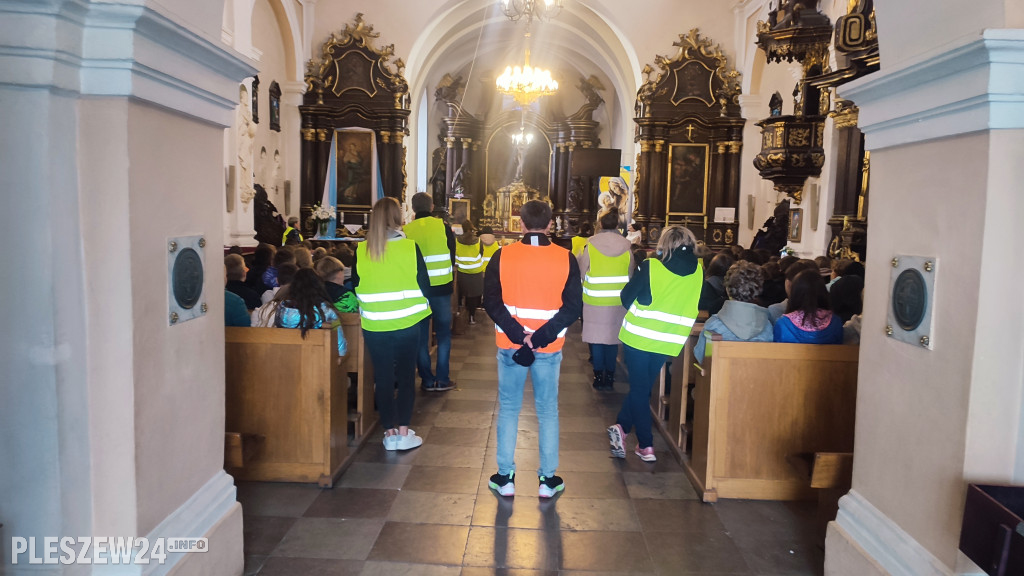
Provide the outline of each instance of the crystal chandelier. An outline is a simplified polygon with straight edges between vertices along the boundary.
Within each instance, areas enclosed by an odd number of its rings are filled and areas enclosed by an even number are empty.
[[[562,8],[563,0],[501,0],[504,15],[514,22],[516,22],[525,17],[528,24],[535,19],[548,19],[556,17]]]
[[[558,83],[553,79],[550,70],[535,68],[530,65],[529,33],[526,33],[526,45],[524,66],[507,66],[504,72],[496,80],[496,87],[500,93],[513,97],[516,102],[523,106],[528,106],[541,97],[554,94],[558,88]]]

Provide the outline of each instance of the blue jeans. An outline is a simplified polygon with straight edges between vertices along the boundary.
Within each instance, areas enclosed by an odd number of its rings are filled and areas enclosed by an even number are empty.
[[[616,362],[618,351],[618,345],[593,344],[589,344],[592,359],[592,363],[594,371],[606,371],[614,373],[616,369]]]
[[[644,448],[653,446],[652,421],[650,406],[650,396],[653,383],[659,376],[661,369],[669,358],[665,355],[640,350],[624,344],[624,355],[629,377],[629,391],[617,418],[617,423],[622,426],[624,432],[628,433],[635,427],[639,447]]]
[[[522,406],[526,377],[530,374],[534,392],[535,408],[539,425],[539,444],[540,466],[537,472],[539,476],[553,477],[558,466],[559,429],[558,412],[558,383],[562,353],[535,353],[535,362],[529,367],[521,366],[512,360],[515,350],[499,348],[497,353],[498,365],[498,395],[499,407],[497,431],[497,464],[499,474],[508,474],[515,470],[514,455],[516,444],[519,416]]]
[[[449,364],[451,344],[451,327],[452,323],[451,300],[451,294],[441,296],[427,297],[431,312],[431,316],[420,322],[420,344],[417,362],[419,377],[428,385],[435,382],[449,383]],[[436,372],[431,372],[430,345],[430,327],[431,319],[437,338],[437,351]]]

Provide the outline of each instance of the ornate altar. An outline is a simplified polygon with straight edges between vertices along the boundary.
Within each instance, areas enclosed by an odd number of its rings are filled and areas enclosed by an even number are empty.
[[[380,174],[380,187],[384,194],[404,202],[406,183],[406,154],[404,139],[409,132],[407,125],[409,116],[408,85],[403,73],[405,65],[400,58],[391,63],[395,46],[374,47],[374,40],[380,37],[359,13],[352,24],[347,24],[340,34],[333,34],[321,47],[320,56],[309,61],[305,77],[307,88],[303,104],[299,109],[302,118],[301,177],[301,211],[305,230],[311,231],[308,218],[313,204],[320,202],[331,163],[331,144],[336,131],[347,139],[337,147],[338,185],[338,235],[349,234],[341,224],[362,221],[371,208],[377,192],[369,186],[375,172]]]
[[[435,92],[435,100],[447,106],[447,114],[442,120],[441,132],[444,136],[444,167],[434,172],[443,174],[446,198],[463,197],[470,199],[471,218],[481,225],[492,226],[496,232],[518,233],[518,208],[525,201],[538,198],[551,201],[556,219],[565,223],[583,218],[593,219],[595,200],[584,194],[575,205],[569,201],[571,157],[573,149],[599,146],[598,132],[599,124],[591,115],[604,101],[597,92],[604,89],[595,77],[581,78],[577,87],[584,95],[585,103],[573,114],[562,117],[526,110],[507,110],[488,118],[478,118],[460,105],[465,85],[461,77],[444,76]]]
[[[729,67],[721,48],[694,29],[673,44],[678,50],[674,57],[655,56],[658,73],[649,65],[644,67],[645,82],[639,89],[636,102],[637,139],[640,145],[637,174],[635,219],[646,231],[644,238],[648,243],[656,243],[665,225],[680,224],[690,228],[699,239],[716,248],[736,243],[738,233],[736,213],[739,203],[740,155],[745,119],[741,117],[738,103],[739,73]],[[719,208],[732,208],[733,221],[720,223],[711,221]]]

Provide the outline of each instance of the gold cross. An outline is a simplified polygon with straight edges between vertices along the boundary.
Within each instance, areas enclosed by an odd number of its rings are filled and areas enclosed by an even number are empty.
[[[693,124],[691,124],[687,126],[687,132],[688,140],[693,143],[692,134],[693,132],[695,128],[694,128]]]

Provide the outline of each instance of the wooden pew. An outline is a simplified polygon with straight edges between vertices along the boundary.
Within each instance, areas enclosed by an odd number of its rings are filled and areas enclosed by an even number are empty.
[[[804,480],[817,492],[818,500],[816,524],[816,534],[820,545],[824,545],[828,522],[835,520],[839,505],[839,499],[850,490],[852,483],[853,453],[818,452],[816,453],[801,453],[790,455],[789,461]]]
[[[694,325],[681,353],[671,361],[668,371],[662,369],[658,380],[652,388],[651,403],[652,416],[656,426],[668,442],[670,449],[681,463],[686,449],[689,433],[689,426],[685,419],[690,398],[688,392],[689,385],[694,383],[697,370],[694,366],[695,360],[693,351],[703,329],[703,322]],[[670,374],[671,382],[667,381]]]
[[[356,396],[356,402],[354,410],[350,410],[349,417],[354,422],[356,442],[360,442],[365,436],[376,424],[378,420],[378,413],[374,408],[374,378],[373,365],[363,339],[359,313],[345,313],[340,315],[343,330],[348,346],[348,350],[342,365],[342,371],[350,375],[355,374]]]
[[[226,469],[239,480],[298,482],[314,482],[330,487],[355,453],[351,450],[347,424],[352,420],[356,429],[352,444],[358,444],[376,421],[372,395],[372,374],[355,314],[344,314],[343,328],[348,344],[348,353],[339,366],[337,352],[337,332],[333,330],[309,330],[304,340],[299,330],[270,328],[226,328],[226,443],[230,450],[226,452]],[[355,416],[350,416],[349,396],[350,380],[348,371],[358,369]]]
[[[705,501],[713,502],[720,498],[737,498],[779,500],[811,499],[814,495],[808,483],[786,459],[790,455],[803,452],[853,452],[858,352],[857,346],[728,342],[715,335],[696,385],[691,456],[683,461],[692,482]]]

